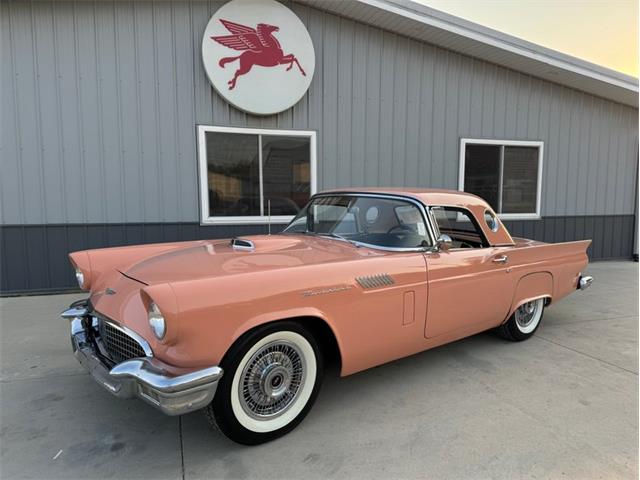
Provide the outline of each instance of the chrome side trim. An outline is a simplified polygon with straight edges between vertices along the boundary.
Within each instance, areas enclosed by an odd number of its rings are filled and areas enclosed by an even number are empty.
[[[94,318],[108,324],[114,328],[129,336],[139,343],[145,353],[146,357],[153,357],[153,352],[148,342],[141,336],[134,331],[125,326],[116,323],[108,319],[102,315],[98,312],[94,312]]]
[[[378,288],[395,284],[395,282],[391,276],[387,274],[380,274],[376,275],[356,277],[356,281],[365,289]]]

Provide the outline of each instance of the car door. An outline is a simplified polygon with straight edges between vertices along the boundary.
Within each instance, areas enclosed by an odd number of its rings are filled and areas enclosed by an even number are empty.
[[[425,324],[425,337],[431,338],[461,330],[480,330],[498,325],[507,315],[511,304],[514,286],[509,263],[509,254],[511,247],[491,247],[488,243],[471,212],[462,208],[446,207],[438,207],[430,213],[438,235],[445,233],[453,238],[453,242],[450,249],[425,253],[428,275],[428,294],[427,317]]]

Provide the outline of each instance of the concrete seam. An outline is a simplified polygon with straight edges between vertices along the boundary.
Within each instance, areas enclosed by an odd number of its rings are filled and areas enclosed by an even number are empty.
[[[536,334],[535,337],[574,352],[587,357],[616,368],[634,375],[638,377],[638,373],[615,364],[602,359],[580,351],[546,338],[540,336]]]
[[[181,468],[181,472],[182,480],[185,480],[184,456],[183,435],[182,418],[180,415],[178,418],[179,434],[180,448]]]

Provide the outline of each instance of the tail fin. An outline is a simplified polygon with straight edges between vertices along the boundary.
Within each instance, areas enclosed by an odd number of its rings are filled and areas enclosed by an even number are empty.
[[[225,64],[228,63],[232,62],[238,59],[240,57],[238,56],[234,57],[225,57],[220,59],[219,62],[218,61],[220,67],[224,68]]]

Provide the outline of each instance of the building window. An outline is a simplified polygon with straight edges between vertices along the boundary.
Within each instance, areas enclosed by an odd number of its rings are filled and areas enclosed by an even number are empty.
[[[502,219],[540,219],[541,186],[543,159],[543,142],[535,141],[525,141],[462,139],[460,151],[460,166],[459,189],[479,196],[486,200]]]
[[[297,131],[224,127],[198,126],[201,222],[207,224],[265,223],[270,220],[275,223],[287,223],[297,214],[315,192],[316,134],[312,131]]]

